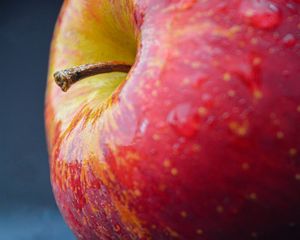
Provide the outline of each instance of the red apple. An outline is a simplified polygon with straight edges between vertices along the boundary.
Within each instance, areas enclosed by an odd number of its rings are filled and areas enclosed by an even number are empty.
[[[300,2],[294,0],[83,0],[65,1],[58,20],[52,44],[46,101],[46,123],[52,184],[57,203],[66,221],[78,239],[126,240],[137,239],[164,239],[245,240],[254,238],[261,239],[299,239],[300,217]],[[119,72],[100,74],[77,82],[65,93],[54,83],[53,72],[83,64],[119,60],[133,66],[128,74]]]

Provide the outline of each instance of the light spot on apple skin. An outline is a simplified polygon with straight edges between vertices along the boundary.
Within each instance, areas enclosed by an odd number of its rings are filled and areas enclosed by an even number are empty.
[[[160,140],[160,136],[157,134],[155,134],[152,136],[153,140],[157,141]]]
[[[192,68],[196,69],[200,68],[201,64],[200,62],[192,62],[191,65]]]
[[[149,78],[154,78],[155,76],[155,70],[151,68],[148,68],[145,72],[146,77]]]
[[[152,58],[151,61],[148,62],[148,65],[150,68],[155,67],[161,68],[163,66],[164,62],[160,59],[156,58]]]
[[[250,165],[247,163],[243,163],[242,165],[242,169],[245,170],[249,170],[250,169]]]
[[[188,77],[185,77],[182,82],[184,86],[185,85],[188,85],[191,81]]]
[[[236,122],[234,121],[235,122],[230,122],[229,125],[229,129],[234,133],[237,135],[242,137],[246,135],[248,131],[248,124],[247,122],[241,123]]]
[[[231,79],[231,74],[227,72],[223,74],[223,80],[226,81],[230,81]]]
[[[203,234],[203,230],[199,228],[199,229],[196,230],[196,234],[198,235],[202,235]]]
[[[241,27],[238,25],[234,25],[236,26],[232,26],[228,31],[228,37],[230,38],[234,37],[235,34],[241,31]]]
[[[172,54],[173,57],[180,57],[180,51],[178,49],[174,49],[171,54]]]
[[[135,161],[140,160],[140,157],[138,153],[132,151],[128,151],[126,155],[126,158],[132,161]]]
[[[298,181],[300,181],[300,173],[299,173],[295,175],[295,179]]]
[[[290,148],[289,150],[289,154],[291,157],[295,157],[296,156],[298,152],[297,149],[293,148]]]
[[[187,216],[187,212],[185,211],[181,211],[180,214],[182,218],[186,218]]]
[[[257,194],[253,192],[253,193],[250,194],[249,197],[250,200],[257,200]]]
[[[202,145],[197,144],[193,144],[192,147],[192,151],[195,152],[200,152],[202,147],[200,146]]]
[[[166,228],[166,229],[169,233],[171,237],[175,238],[179,238],[180,236],[177,232],[169,227]]]
[[[163,192],[167,189],[167,186],[165,184],[161,183],[160,182],[159,186],[158,186],[160,191]]]
[[[155,97],[156,97],[158,93],[157,92],[156,90],[153,90],[151,93],[152,96]]]
[[[252,62],[253,65],[256,66],[260,65],[262,61],[262,59],[258,57],[255,57]]]
[[[178,174],[178,169],[177,168],[173,168],[171,169],[171,173],[173,176],[177,176]]]
[[[151,227],[152,229],[156,229],[158,227],[154,224],[152,224]]]
[[[87,224],[87,222],[86,217],[83,217],[82,220],[83,225],[86,226]],[[80,214],[80,211],[78,211],[78,214]]]
[[[263,96],[262,92],[259,90],[255,89],[253,93],[253,95],[256,100],[260,100]]]
[[[216,208],[216,211],[219,213],[223,213],[224,211],[224,207],[220,205],[219,204]]]
[[[182,1],[180,8],[181,10],[185,10],[189,9],[193,7],[193,5],[197,3],[197,0],[191,0],[187,1]]]
[[[199,107],[198,110],[199,115],[202,116],[208,115],[207,114],[207,109],[204,107]]]
[[[279,130],[276,134],[277,139],[283,139],[284,137],[284,133],[280,131]]]
[[[135,189],[134,191],[134,195],[137,197],[140,197],[142,194],[140,190],[139,189]]]
[[[256,45],[258,43],[258,39],[256,38],[252,38],[250,42],[251,42],[252,45]]]
[[[228,94],[229,97],[234,97],[236,94],[237,93],[233,90],[229,90],[227,94]]]
[[[297,107],[297,112],[299,112],[300,114],[300,105],[298,106]]]
[[[164,160],[163,165],[165,168],[169,168],[171,165],[171,161],[169,159],[165,159],[167,160]]]

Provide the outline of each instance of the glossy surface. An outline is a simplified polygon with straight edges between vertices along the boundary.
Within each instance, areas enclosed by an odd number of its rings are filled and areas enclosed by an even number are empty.
[[[252,0],[210,1],[178,0],[102,1],[98,0],[82,1],[66,1],[58,21],[52,46],[46,105],[46,119],[53,189],[59,206],[67,222],[79,239],[208,239],[212,240],[233,239],[295,239],[295,231],[299,231],[300,171],[300,85],[299,81],[300,67],[300,6],[298,1]],[[104,74],[81,81],[65,94],[55,85],[52,76],[53,72],[67,67],[107,60],[123,61],[136,64],[125,80],[125,73]],[[135,60],[135,47],[139,51]]]

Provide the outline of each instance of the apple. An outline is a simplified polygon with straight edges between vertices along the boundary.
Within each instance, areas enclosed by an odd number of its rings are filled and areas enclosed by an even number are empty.
[[[64,218],[78,239],[126,240],[147,239],[161,240],[170,239],[236,240],[259,239],[299,239],[300,222],[300,3],[295,0],[209,0],[69,0],[64,3],[58,19],[52,43],[46,98],[45,114],[52,186],[57,203]],[[56,84],[53,75],[66,77],[70,72],[78,74],[92,69],[95,74],[85,74],[83,79],[71,82],[64,93]],[[97,65],[105,65],[110,71],[95,70]],[[126,69],[112,67],[122,63]]]

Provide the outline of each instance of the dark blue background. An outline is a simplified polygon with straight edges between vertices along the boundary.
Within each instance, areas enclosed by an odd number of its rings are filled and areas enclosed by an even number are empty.
[[[74,238],[58,211],[51,191],[47,153],[45,139],[43,111],[49,49],[53,29],[62,1],[53,0],[49,1],[31,0],[22,1],[18,0],[2,1],[0,3],[0,117],[0,240],[63,239],[66,240]]]

